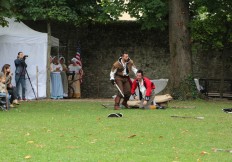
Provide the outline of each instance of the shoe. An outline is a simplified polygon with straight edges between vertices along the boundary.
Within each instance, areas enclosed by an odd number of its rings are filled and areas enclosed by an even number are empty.
[[[117,105],[115,105],[114,108],[114,110],[120,110],[120,107]]]
[[[158,105],[156,105],[156,108],[159,109],[165,109],[165,107]]]
[[[13,104],[20,105],[20,104],[17,99],[15,100],[13,100]]]
[[[29,101],[25,98],[23,98],[23,101]]]
[[[128,102],[122,102],[121,105],[122,105],[126,108],[129,108],[128,104],[126,103]]]
[[[14,108],[16,107],[12,104],[10,104],[10,108]]]

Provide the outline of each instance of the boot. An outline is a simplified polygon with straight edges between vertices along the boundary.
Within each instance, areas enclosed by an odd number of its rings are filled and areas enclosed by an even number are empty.
[[[130,108],[129,107],[127,103],[127,101],[130,99],[128,98],[124,98],[123,103],[122,101],[122,105],[126,108]]]
[[[120,110],[120,107],[119,106],[121,98],[118,96],[116,96],[115,101],[114,109],[116,110]]]
[[[19,105],[19,103],[17,99],[15,99],[14,101],[13,99],[13,104]]]

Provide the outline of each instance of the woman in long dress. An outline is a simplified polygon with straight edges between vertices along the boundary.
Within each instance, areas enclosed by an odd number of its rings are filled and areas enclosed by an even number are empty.
[[[62,80],[60,72],[62,71],[62,67],[60,63],[59,65],[58,59],[55,55],[53,58],[53,62],[50,64],[51,76],[51,98],[54,99],[60,99],[64,97],[63,90]]]
[[[74,78],[74,83],[73,81],[72,86],[74,89],[74,98],[80,98],[81,96],[81,90],[80,86],[81,80],[83,73],[82,67],[76,62],[79,61],[75,58],[72,58],[71,62],[73,63],[68,66],[70,67],[68,67],[70,72],[74,72],[75,74],[73,80]]]

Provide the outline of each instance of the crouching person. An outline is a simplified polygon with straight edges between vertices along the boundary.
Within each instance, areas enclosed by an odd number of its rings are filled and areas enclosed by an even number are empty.
[[[152,105],[156,105],[156,103],[154,103],[155,93],[155,85],[146,77],[144,77],[143,72],[142,70],[138,70],[136,74],[136,77],[132,84],[131,93],[134,97],[136,99],[141,101],[140,104],[140,108],[150,109],[151,104]],[[139,94],[139,96],[136,95],[135,91],[138,86]]]

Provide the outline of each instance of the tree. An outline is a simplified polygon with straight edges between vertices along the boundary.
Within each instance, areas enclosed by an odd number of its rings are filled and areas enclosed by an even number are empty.
[[[220,82],[220,86],[219,90],[221,99],[223,96],[223,91],[225,75],[224,73],[225,69],[225,64],[227,59],[225,54],[227,49],[231,48],[232,46],[232,1],[230,0],[216,0],[212,3],[206,0],[196,0],[194,6],[193,5],[195,12],[196,10],[196,14],[191,24],[193,41],[201,44],[204,48],[204,50],[214,50],[219,52],[220,53],[221,63],[221,71],[219,76],[221,80]]]
[[[157,28],[158,29],[164,30],[167,28],[168,24],[168,1],[166,0],[142,0],[144,1],[138,0],[132,0],[125,4],[126,6],[125,8],[128,13],[132,16],[138,19],[138,21],[142,24],[142,28],[145,29]]]
[[[7,0],[1,0],[0,3],[0,26],[4,26],[3,27],[8,25],[8,23],[6,19],[4,18],[6,17],[10,17],[8,16],[12,15],[10,2]]]
[[[186,80],[187,80],[189,76],[191,79],[192,73],[191,52],[190,48],[190,44],[189,23],[189,1],[185,0],[169,0],[169,37],[170,59],[170,72],[171,72],[169,80],[169,91],[175,96],[173,97],[177,97],[181,99],[191,98],[193,97],[192,90],[190,86]]]
[[[166,91],[171,94],[176,98],[182,99],[191,98],[195,97],[195,92],[192,75],[192,69],[190,44],[189,25],[189,15],[190,17],[189,8],[189,4],[190,4],[188,0],[143,0],[145,1],[138,0],[134,0],[126,1],[126,3],[122,3],[120,0],[116,0],[110,3],[121,2],[122,8],[132,16],[137,18],[140,23],[142,23],[142,27],[148,29],[153,28],[157,28],[163,30],[169,29],[169,38],[170,60],[170,73],[169,82]]]
[[[51,24],[53,21],[58,22],[63,22],[73,24],[78,26],[89,21],[101,21],[109,19],[109,18],[101,9],[98,4],[95,0],[35,0],[12,0],[14,5],[15,13],[17,13],[17,17],[20,19],[24,19],[43,20],[47,21],[48,42],[47,67],[47,86],[46,84],[47,90],[47,97],[50,98],[50,61],[51,41]]]

